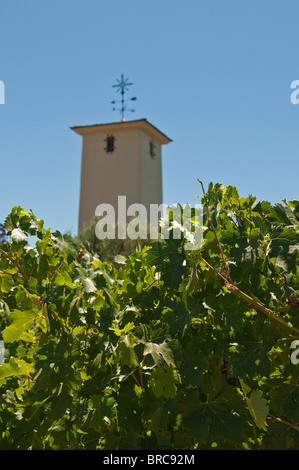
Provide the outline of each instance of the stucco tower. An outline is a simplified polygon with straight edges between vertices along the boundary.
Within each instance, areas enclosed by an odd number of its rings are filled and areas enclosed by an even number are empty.
[[[89,224],[95,215],[96,207],[100,204],[107,203],[113,206],[117,215],[118,196],[126,196],[127,206],[136,203],[142,203],[150,212],[150,204],[159,204],[163,203],[162,182],[161,148],[163,144],[168,144],[171,140],[145,119],[127,121],[123,120],[113,123],[71,127],[76,133],[83,137],[82,148],[81,179],[79,217],[79,231],[85,226]]]

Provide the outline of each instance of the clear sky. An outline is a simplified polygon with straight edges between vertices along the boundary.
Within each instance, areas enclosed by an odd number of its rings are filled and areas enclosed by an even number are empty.
[[[122,73],[134,83],[128,96],[136,95],[135,112],[126,115],[127,120],[146,118],[174,141],[163,148],[163,190],[165,203],[193,203],[193,198],[202,194],[197,178],[202,179],[207,187],[210,181],[236,186],[242,196],[252,195],[274,202],[299,198],[298,183],[299,171],[299,106],[291,103],[291,82],[299,79],[299,0],[185,0],[52,0],[48,2],[37,0],[0,0],[0,79],[5,85],[5,104],[0,106],[0,158],[1,190],[0,221],[16,204],[32,210],[49,226],[62,231],[77,232],[82,138],[70,130],[71,126],[119,121],[120,115],[112,111],[111,100],[119,98],[112,86]]]

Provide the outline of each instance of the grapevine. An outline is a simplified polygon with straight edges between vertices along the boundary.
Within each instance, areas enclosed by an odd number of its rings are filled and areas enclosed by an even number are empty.
[[[141,246],[127,256],[117,256],[113,261],[103,259],[87,244],[45,227],[43,221],[21,207],[13,207],[4,224],[6,238],[0,244],[0,340],[4,346],[4,357],[0,369],[0,449],[28,450],[88,450],[93,449],[116,450],[212,450],[227,449],[240,450],[299,449],[299,369],[291,347],[299,338],[299,201],[295,200],[272,204],[252,196],[241,197],[235,187],[210,183],[206,191],[201,180],[204,238],[200,250],[186,250],[183,240],[173,236]]]

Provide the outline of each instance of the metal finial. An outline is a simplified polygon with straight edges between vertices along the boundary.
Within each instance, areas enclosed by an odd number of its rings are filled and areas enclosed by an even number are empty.
[[[121,103],[121,108],[116,108],[112,107],[113,111],[118,110],[121,112],[122,119],[124,119],[124,115],[125,111],[135,112],[135,109],[127,109],[126,105],[125,104],[126,101],[135,101],[137,100],[136,96],[129,99],[124,99],[125,92],[129,90],[129,86],[133,85],[134,84],[128,81],[129,80],[128,78],[124,79],[124,75],[122,73],[120,81],[118,78],[117,81],[118,83],[112,86],[112,87],[117,89],[118,90],[116,91],[121,93],[121,100],[119,101],[111,101],[111,104]]]

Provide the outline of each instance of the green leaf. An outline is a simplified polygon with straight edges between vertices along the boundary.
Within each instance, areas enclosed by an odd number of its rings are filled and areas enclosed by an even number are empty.
[[[298,405],[299,401],[299,392],[298,387],[297,380],[293,379],[293,383],[281,383],[280,386],[276,386],[272,391],[270,404],[274,414],[280,417],[290,417],[295,423],[299,423],[299,409]]]
[[[236,338],[238,354],[232,356],[230,367],[233,376],[244,376],[247,374],[252,375],[257,373],[258,374],[267,376],[269,374],[270,366],[270,360],[268,356],[269,351],[273,348],[273,337],[276,331],[267,325],[260,326],[256,325],[248,325],[243,333],[237,333]]]
[[[183,254],[177,253],[171,257],[170,262],[166,264],[162,272],[161,279],[169,286],[173,289],[177,289],[182,281],[182,278],[185,272],[185,269],[183,265],[185,258]]]
[[[51,399],[47,404],[45,410],[50,423],[52,423],[57,420],[64,416],[67,409],[71,407],[72,403],[72,398],[65,387],[61,387],[63,388],[57,392],[59,393]]]
[[[116,263],[125,265],[126,263],[126,259],[125,257],[121,255],[116,255],[118,256],[115,256],[114,260]]]
[[[267,424],[266,419],[269,411],[269,407],[266,400],[262,397],[263,393],[259,390],[253,390],[249,397],[248,395],[251,389],[245,383],[241,378],[240,381],[249,411],[254,420],[254,421],[258,428],[265,430],[267,429]]]
[[[139,364],[137,356],[134,350],[134,344],[131,343],[131,335],[125,335],[122,340],[119,344],[120,357],[121,363],[122,365],[126,365],[131,368],[136,368]]]
[[[159,266],[167,259],[168,259],[174,255],[176,255],[178,252],[177,246],[170,240],[169,241],[161,242],[155,242],[151,244],[151,247],[149,251],[147,251],[146,255],[148,263],[153,266]]]
[[[22,339],[24,332],[29,330],[34,324],[37,316],[37,312],[32,310],[21,311],[17,309],[10,313],[11,320],[11,324],[4,329],[3,334],[3,339],[5,343],[12,343],[21,339]]]
[[[101,432],[104,427],[104,419],[111,423],[115,416],[117,403],[113,397],[106,396],[102,397],[98,395],[94,395],[90,398],[94,409],[94,413],[89,426],[97,431]]]
[[[190,385],[201,387],[204,383],[204,377],[205,379],[204,373],[208,366],[208,362],[202,355],[194,353],[187,351],[185,361],[181,369],[181,373],[184,382],[187,386]]]
[[[205,404],[203,403],[197,406],[189,416],[184,419],[184,426],[189,429],[193,438],[199,439],[201,442],[206,443],[210,433],[211,435],[211,439],[219,439],[220,437],[230,441],[243,442],[245,427],[244,423],[240,417],[229,412],[227,408],[214,403],[209,403]]]
[[[152,342],[146,342],[145,344],[144,353],[143,351],[144,356],[151,355],[153,359],[155,365],[157,365],[161,364],[161,362],[165,361],[165,362],[168,366],[172,365],[175,366],[174,360],[173,353],[169,345],[165,340],[164,342],[160,344]]]
[[[172,398],[176,395],[176,391],[175,380],[172,366],[167,366],[169,365],[165,364],[164,365],[156,367],[151,377],[153,381],[152,391],[158,398],[162,397],[167,398]]]
[[[83,280],[82,278],[82,282],[85,292],[90,293],[92,293],[96,291],[97,289],[92,279],[88,278],[84,278]]]
[[[59,286],[65,285],[71,288],[77,287],[76,286],[76,284],[72,282],[72,279],[68,272],[64,271],[66,272],[59,272],[55,275],[54,279],[54,283]]]
[[[32,373],[34,369],[33,365],[25,362],[24,360],[11,357],[9,361],[9,363],[5,363],[1,365],[0,366],[0,380],[5,379],[9,377],[23,376],[23,375],[27,376],[31,374]]]
[[[237,413],[233,413],[234,407],[239,406],[238,399],[233,393],[231,389],[225,382],[224,378],[221,374],[217,374],[206,378],[205,386],[203,387],[202,392],[207,394],[205,400],[202,400],[197,389],[193,391],[186,397],[185,404],[183,401],[181,410],[185,416],[183,420],[184,426],[188,428],[194,438],[206,443],[209,435],[214,439],[218,439],[221,437],[227,440],[242,443],[245,432],[245,423]]]
[[[2,293],[7,293],[11,290],[13,285],[13,281],[12,276],[8,275],[0,275],[0,289]]]
[[[162,406],[158,406],[153,409],[149,410],[144,413],[145,425],[146,429],[154,432],[160,448],[164,448],[168,449],[171,444],[171,434],[168,429],[168,413],[166,409]]]

